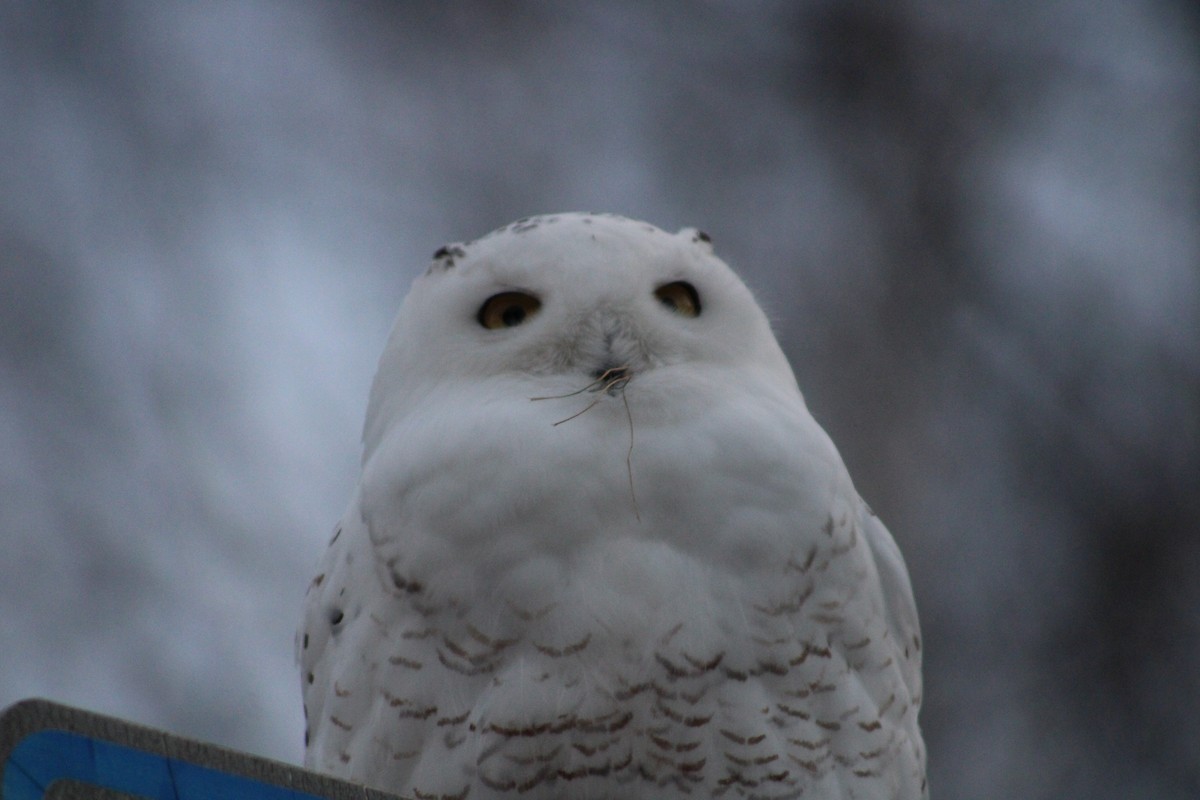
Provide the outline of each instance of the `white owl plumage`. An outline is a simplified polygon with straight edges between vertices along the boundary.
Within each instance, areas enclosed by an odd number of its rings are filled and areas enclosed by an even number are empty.
[[[308,766],[411,798],[919,798],[927,796],[924,749],[917,719],[922,695],[920,630],[905,564],[891,536],[858,495],[833,444],[808,412],[790,367],[751,293],[696,230],[669,234],[650,225],[612,215],[562,214],[521,220],[470,243],[445,246],[413,286],[393,327],[372,389],[366,421],[361,481],[309,588],[300,639]]]

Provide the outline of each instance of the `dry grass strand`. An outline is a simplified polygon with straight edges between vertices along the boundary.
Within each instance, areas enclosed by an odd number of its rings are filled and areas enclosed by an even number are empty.
[[[580,389],[559,395],[532,397],[530,401],[540,401],[556,399],[564,399],[577,396],[586,392],[603,392],[610,395],[619,391],[627,418],[629,433],[629,443],[625,459],[628,479],[629,489],[635,517],[640,522],[640,512],[632,472],[632,454],[634,446],[634,426],[628,399],[624,391],[633,376],[629,366],[618,366],[606,370],[597,379]],[[555,427],[575,419],[587,412],[601,402],[602,398],[597,398],[577,412],[552,424]]]

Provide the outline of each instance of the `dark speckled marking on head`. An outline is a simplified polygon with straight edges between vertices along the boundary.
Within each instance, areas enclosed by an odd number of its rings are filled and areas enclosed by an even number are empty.
[[[435,271],[447,271],[455,266],[455,259],[465,257],[466,251],[462,245],[455,243],[445,245],[439,248],[433,255],[433,262],[427,270],[425,274],[430,274]]]
[[[433,259],[451,259],[455,256],[460,256],[464,254],[463,249],[456,245],[444,245],[437,250],[433,255]]]
[[[697,230],[694,237],[694,241],[702,242],[710,244],[712,242],[711,238],[707,233],[703,231]]]

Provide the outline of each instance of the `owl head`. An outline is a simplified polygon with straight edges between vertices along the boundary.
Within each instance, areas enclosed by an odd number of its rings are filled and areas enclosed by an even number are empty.
[[[738,380],[738,376],[765,372],[772,385],[796,385],[789,366],[751,292],[725,263],[715,256],[708,236],[690,227],[672,235],[646,223],[612,215],[569,213],[525,218],[470,242],[440,247],[427,271],[416,279],[393,326],[372,392],[364,439],[369,451],[393,418],[420,405],[443,387],[467,382],[482,394],[512,392],[519,397],[569,392],[611,375],[627,379],[631,390],[648,391],[669,385],[676,391],[686,391],[689,383]]]

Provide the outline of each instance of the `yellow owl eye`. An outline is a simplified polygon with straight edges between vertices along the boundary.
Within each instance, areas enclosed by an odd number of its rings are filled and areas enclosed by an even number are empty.
[[[700,314],[701,306],[697,291],[689,282],[678,281],[661,286],[654,293],[660,303],[674,312],[682,316],[692,318],[696,317]]]
[[[480,307],[476,318],[483,327],[493,330],[518,326],[537,313],[541,306],[540,300],[532,295],[515,291],[498,293],[490,298]]]

